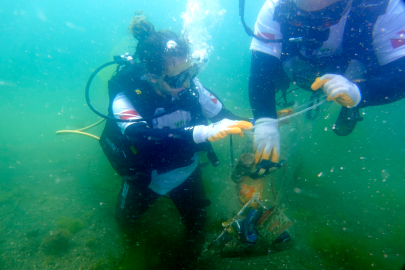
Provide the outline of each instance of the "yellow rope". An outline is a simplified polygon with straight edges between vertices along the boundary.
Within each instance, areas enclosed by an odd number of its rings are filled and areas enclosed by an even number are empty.
[[[106,119],[101,119],[101,120],[87,127],[76,130],[61,130],[56,132],[55,134],[59,135],[75,133],[75,134],[79,134],[87,136],[93,138],[97,140],[100,140],[100,138],[94,135],[89,133],[83,132],[81,131],[88,129],[97,125],[104,121]]]
[[[99,121],[89,126],[84,128],[78,129],[78,131],[83,131],[99,124],[105,120],[104,118]]]
[[[61,131],[57,131],[56,134],[61,135],[71,133],[79,134],[91,137],[97,140],[101,139],[100,138],[94,135],[87,133],[76,130],[59,130]]]

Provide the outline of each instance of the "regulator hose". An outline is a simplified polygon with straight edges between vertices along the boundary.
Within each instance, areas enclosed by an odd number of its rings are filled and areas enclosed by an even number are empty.
[[[258,36],[254,34],[253,30],[246,25],[244,18],[245,0],[239,0],[239,15],[241,18],[241,22],[244,28],[246,33],[250,36],[262,42],[267,43],[282,43],[283,41],[283,39],[276,39],[272,40],[261,37]]]
[[[165,112],[148,117],[146,117],[138,119],[117,119],[111,116],[106,115],[100,112],[96,109],[94,107],[91,103],[90,98],[90,88],[92,81],[97,74],[99,72],[106,67],[115,64],[120,65],[124,64],[127,60],[121,59],[123,58],[119,56],[113,58],[116,60],[108,62],[100,66],[95,70],[93,72],[90,76],[87,82],[85,90],[85,96],[86,102],[89,107],[94,113],[103,118],[117,122],[137,122],[151,120],[165,115],[172,112]]]

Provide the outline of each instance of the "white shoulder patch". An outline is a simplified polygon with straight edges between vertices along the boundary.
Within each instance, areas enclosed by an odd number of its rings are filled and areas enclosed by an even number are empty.
[[[283,37],[280,30],[280,24],[272,19],[275,11],[275,7],[279,4],[279,0],[268,0],[263,6],[257,18],[254,31],[255,35],[272,40],[277,39],[282,39]],[[254,38],[253,37],[251,44],[250,49],[258,51],[280,58],[281,55],[282,45],[281,43],[264,43]]]
[[[380,65],[384,65],[405,56],[405,3],[400,0],[391,0],[387,8],[387,12],[378,18],[373,29],[373,37],[374,41],[373,46]]]
[[[202,85],[196,77],[194,80],[195,85],[198,89],[199,93],[199,102],[202,108],[203,115],[208,118],[212,118],[220,112],[222,108],[222,103],[212,94],[202,86]]]

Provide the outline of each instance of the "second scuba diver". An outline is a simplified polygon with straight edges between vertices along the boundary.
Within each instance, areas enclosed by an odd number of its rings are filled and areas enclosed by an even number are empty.
[[[184,259],[198,258],[205,240],[203,230],[206,219],[206,208],[210,203],[205,194],[202,182],[201,170],[199,164],[199,151],[206,151],[215,158],[210,142],[221,139],[230,134],[237,134],[243,137],[243,131],[251,128],[251,122],[237,121],[239,118],[227,110],[214,94],[202,86],[196,76],[199,69],[198,61],[190,60],[188,42],[174,33],[166,30],[155,31],[154,27],[141,12],[133,17],[129,30],[138,41],[134,58],[138,58],[139,62],[131,60],[124,65],[118,67],[117,72],[109,82],[109,115],[113,115],[118,121],[108,120],[100,140],[100,144],[113,167],[123,178],[115,213],[115,219],[121,227],[131,229],[141,216],[159,196],[168,194],[179,212],[186,229],[184,238],[189,247],[181,254]],[[135,120],[142,119],[136,122],[118,122],[124,120]],[[215,124],[208,124],[208,119]]]
[[[327,97],[342,106],[338,118],[332,130],[339,136],[347,136],[352,132],[357,122],[362,120],[358,109],[367,107],[386,104],[400,100],[405,96],[404,86],[405,80],[404,72],[405,68],[405,5],[403,1],[395,0],[372,1],[366,0],[286,0],[278,1],[268,0],[263,6],[256,21],[251,48],[252,52],[249,85],[249,97],[256,124],[261,124],[254,130],[255,159],[256,163],[263,160],[278,161],[280,153],[280,136],[274,119],[277,119],[275,93],[279,90],[287,90],[291,82],[311,92],[321,88]],[[314,83],[317,77],[321,78]]]
[[[241,205],[247,204],[255,193],[261,198],[266,174],[282,166],[284,161],[279,161],[280,153],[280,136],[276,119],[282,111],[276,112],[276,92],[282,89],[285,102],[281,107],[285,108],[292,106],[294,102],[287,102],[286,92],[292,82],[301,88],[312,92],[311,101],[320,95],[313,90],[322,89],[328,100],[332,100],[342,106],[338,119],[334,125],[333,130],[338,136],[347,136],[352,132],[357,122],[362,120],[358,109],[395,102],[405,97],[404,85],[405,55],[405,4],[399,0],[384,0],[380,1],[358,0],[267,0],[260,12],[256,22],[254,32],[246,26],[244,19],[244,0],[240,0],[239,12],[246,32],[253,37],[251,45],[252,55],[249,82],[249,97],[255,124],[252,149],[243,154],[234,169],[232,179],[238,184],[237,188]],[[255,245],[257,238],[256,227],[269,243],[277,244],[291,241],[288,228],[293,224],[275,204],[268,217],[256,210],[257,206],[249,208],[247,217],[236,223],[236,234],[241,242],[248,245]],[[274,196],[276,204],[279,196]]]

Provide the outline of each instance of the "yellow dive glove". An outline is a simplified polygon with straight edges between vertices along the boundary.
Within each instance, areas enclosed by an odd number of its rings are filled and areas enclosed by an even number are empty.
[[[276,119],[266,118],[260,118],[255,122],[254,141],[255,163],[259,163],[263,160],[269,160],[272,162],[277,163],[279,158],[280,152],[280,137],[279,132],[277,128],[277,124]]]
[[[327,97],[328,102],[332,100],[342,106],[350,108],[355,107],[360,103],[361,99],[361,95],[358,87],[346,78],[340,75],[331,74],[327,74],[323,76],[316,78],[315,82],[311,86],[311,90],[317,90],[322,87],[323,91]]]
[[[248,122],[244,121],[237,121],[226,119],[220,121],[207,126],[202,125],[194,127],[193,136],[195,143],[201,143],[207,141],[207,140],[213,142],[224,138],[228,135],[238,135],[242,138],[244,135],[243,130],[251,130],[252,124]]]

